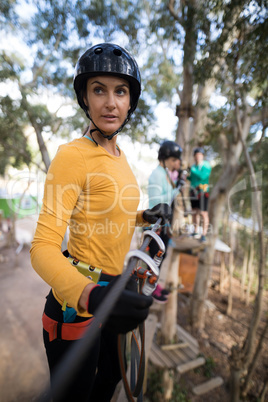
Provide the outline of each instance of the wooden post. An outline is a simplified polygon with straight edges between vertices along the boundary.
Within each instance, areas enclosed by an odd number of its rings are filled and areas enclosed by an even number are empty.
[[[178,340],[176,339],[177,333],[177,306],[178,284],[179,252],[175,248],[171,247],[170,252],[171,252],[170,267],[167,274],[166,283],[166,287],[170,289],[170,293],[168,297],[168,302],[165,304],[163,313],[161,319],[161,342],[166,345],[174,343]],[[164,371],[163,376],[164,400],[169,401],[172,395],[174,384],[174,372],[171,374],[169,369],[167,367]]]
[[[226,271],[225,262],[225,256],[223,252],[220,252],[221,259],[220,272],[220,278],[219,289],[220,293],[223,293],[223,289],[225,278],[225,269]]]
[[[168,302],[165,304],[163,313],[161,319],[161,337],[162,343],[166,344],[170,344],[176,341],[175,336],[176,338],[177,313],[178,275],[179,259],[179,252],[175,248],[171,247],[171,255],[170,266],[169,270],[167,274],[166,283],[166,287],[172,289],[168,297]]]

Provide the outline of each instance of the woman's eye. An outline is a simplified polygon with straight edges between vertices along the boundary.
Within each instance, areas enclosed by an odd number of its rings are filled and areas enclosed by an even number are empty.
[[[94,93],[99,94],[103,92],[103,89],[100,87],[95,87],[94,89]]]
[[[125,95],[127,92],[128,91],[124,88],[120,88],[122,89],[118,89],[117,92],[118,95]]]

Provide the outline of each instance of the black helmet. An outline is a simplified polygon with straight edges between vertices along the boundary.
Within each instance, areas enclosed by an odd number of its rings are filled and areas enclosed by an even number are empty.
[[[73,83],[77,98],[79,104],[89,118],[88,109],[84,102],[83,97],[84,93],[83,92],[88,78],[98,75],[105,75],[109,74],[118,76],[128,81],[130,85],[130,95],[131,107],[128,113],[128,119],[135,109],[136,109],[141,90],[141,79],[138,66],[134,58],[123,48],[115,44],[109,43],[101,43],[90,48],[81,56],[76,64]]]
[[[194,156],[198,153],[202,153],[204,156],[204,149],[201,147],[197,147],[193,150],[193,154]]]
[[[182,149],[176,142],[172,141],[164,141],[162,145],[160,146],[158,154],[158,159],[161,160],[159,161],[168,159],[169,157],[173,157],[181,160],[182,150]]]

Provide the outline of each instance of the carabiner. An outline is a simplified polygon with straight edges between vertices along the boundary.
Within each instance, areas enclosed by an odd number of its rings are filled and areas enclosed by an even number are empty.
[[[156,287],[157,282],[159,277],[159,269],[156,263],[150,256],[143,252],[139,250],[132,250],[126,255],[124,263],[124,269],[123,267],[124,272],[127,267],[130,260],[130,259],[135,258],[137,259],[137,263],[140,259],[141,260],[147,265],[149,269],[148,270],[144,270],[142,274],[146,278],[144,281],[141,291],[141,293],[147,295],[147,296],[152,294]],[[136,267],[136,271],[138,272],[138,270]]]

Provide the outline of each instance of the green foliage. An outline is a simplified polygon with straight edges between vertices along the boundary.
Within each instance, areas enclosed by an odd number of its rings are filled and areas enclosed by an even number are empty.
[[[175,382],[174,385],[171,400],[171,402],[190,402],[190,400],[188,396],[187,395],[187,390],[183,388],[181,384]]]
[[[194,89],[196,85],[211,77],[215,65],[220,67],[216,73],[218,91],[228,98],[228,104],[224,111],[214,107],[215,118],[212,123],[224,130],[233,118],[229,112],[234,104],[235,94],[232,86],[235,68],[235,79],[239,86],[239,96],[241,100],[246,92],[259,101],[258,108],[263,107],[267,85],[266,69],[267,61],[267,44],[265,40],[267,29],[267,21],[264,17],[264,2],[250,1],[226,2],[219,0],[203,0],[192,7],[192,2],[174,2],[174,15],[171,14],[165,1],[145,0],[141,2],[137,0],[95,0],[88,2],[80,0],[61,0],[56,2],[49,0],[34,2],[30,0],[24,3],[5,0],[1,5],[0,29],[16,36],[27,46],[27,51],[1,51],[0,78],[5,83],[14,82],[21,93],[17,100],[24,111],[23,115],[31,125],[36,124],[42,133],[49,132],[53,135],[61,135],[65,137],[73,131],[81,133],[87,123],[77,105],[72,85],[72,77],[75,63],[84,50],[97,41],[116,42],[126,47],[137,57],[142,73],[142,96],[138,109],[124,132],[133,139],[145,142],[158,141],[154,135],[148,136],[149,127],[152,134],[156,119],[153,114],[153,108],[157,103],[164,101],[174,105],[185,83],[185,67],[188,63],[193,74],[192,84]],[[62,118],[51,110],[41,97],[44,92],[52,99],[57,96],[74,107],[71,116]],[[220,145],[215,141],[217,128],[210,127],[211,134],[206,143],[215,149],[214,154],[220,153]],[[224,48],[227,37],[236,36],[228,49]],[[233,133],[229,125],[227,131],[231,141]],[[29,5],[29,14],[20,11]],[[221,60],[225,60],[228,69],[222,67]],[[192,94],[186,94],[192,103]],[[30,114],[34,121],[29,120]],[[240,61],[235,65],[234,60]]]
[[[195,369],[194,372],[202,374],[207,378],[211,378],[214,375],[215,363],[214,359],[212,357],[209,357],[205,358],[205,363],[204,365],[200,367]],[[203,355],[199,355],[200,357],[204,357]]]
[[[31,160],[31,153],[26,139],[24,135],[25,119],[22,111],[10,97],[0,97],[1,106],[0,111],[0,174],[4,175],[7,166],[10,165],[19,169],[24,163],[29,164]]]
[[[164,396],[164,391],[162,382],[163,378],[163,374],[164,370],[156,367],[151,366],[148,373],[147,390],[145,396],[145,400],[152,402],[158,402],[163,400]],[[187,396],[187,392],[184,388],[181,383],[174,381],[174,385],[172,395],[170,402],[190,402],[190,400]],[[170,374],[172,377],[173,375],[171,372]]]
[[[258,191],[260,191],[260,195],[262,203],[262,213],[265,227],[268,228],[268,163],[267,159],[268,147],[268,139],[267,137],[262,140],[262,142],[254,155],[254,146],[252,152],[254,169],[257,176],[258,187]],[[253,200],[252,196],[254,191],[252,187],[251,179],[249,175],[245,175],[237,181],[241,183],[241,189],[233,194],[231,201],[232,212],[238,214],[242,217],[247,219],[249,218],[253,219],[254,215],[254,207]]]
[[[147,387],[146,396],[149,400],[151,402],[157,402],[162,398],[163,400],[163,394],[164,390],[162,384],[162,382],[163,370],[162,370],[158,368],[153,368],[149,371],[148,376]]]
[[[137,54],[138,30],[142,25],[140,16],[143,12],[139,1],[93,1],[89,3],[78,0],[57,1],[45,0],[39,2],[28,2],[17,7],[17,2],[7,1],[0,5],[3,12],[0,22],[6,22],[5,27],[8,34],[17,36],[27,47],[26,52],[20,51],[0,51],[0,80],[8,86],[12,80],[18,94],[15,100],[20,112],[17,116],[19,126],[30,126],[39,131],[39,135],[50,134],[48,138],[54,135],[60,135],[67,138],[73,132],[81,134],[88,123],[87,119],[78,106],[73,88],[73,71],[78,58],[93,42],[95,37],[100,41],[122,42],[122,34],[133,55]],[[139,107],[124,132],[133,139],[145,142],[153,139],[147,135],[148,128],[154,124],[155,120],[147,102],[144,97],[139,103]],[[53,101],[56,97],[64,103],[72,105],[73,113],[68,117],[62,117],[56,112],[52,112],[43,98],[43,93]],[[6,108],[2,106],[2,115],[4,119],[9,112]],[[17,158],[15,154],[17,148],[13,148],[14,160],[21,160],[21,156]],[[29,7],[29,13],[22,12],[22,6]],[[2,164],[9,163],[10,158],[4,158]],[[3,145],[6,137],[2,136]],[[19,120],[23,116],[23,124]]]

